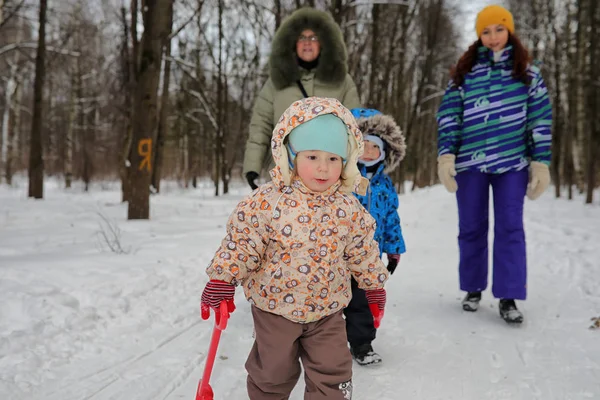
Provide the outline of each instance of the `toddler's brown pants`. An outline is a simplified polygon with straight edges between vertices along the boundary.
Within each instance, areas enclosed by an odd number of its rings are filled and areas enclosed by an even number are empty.
[[[252,306],[252,311],[255,328],[255,342],[246,363],[248,373],[247,386],[250,400],[284,400],[288,399],[301,374],[300,359],[304,368],[306,388],[304,400],[347,400],[351,399],[352,387],[351,381],[352,371],[352,360],[348,347],[344,320],[341,311],[315,322],[305,324],[295,323],[275,314],[269,313]]]

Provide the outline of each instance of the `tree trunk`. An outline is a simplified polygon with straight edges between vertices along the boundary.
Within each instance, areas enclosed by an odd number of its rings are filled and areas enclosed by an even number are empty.
[[[331,2],[330,11],[335,21],[341,28],[342,24],[344,11],[343,3],[343,0],[334,0]]]
[[[399,59],[395,77],[393,79],[392,93],[393,95],[390,106],[392,110],[392,114],[403,130],[406,137],[406,125],[405,111],[407,108],[405,98],[407,80],[405,77],[405,72],[407,45],[405,39],[408,35],[407,31],[411,18],[408,12],[402,15],[401,25],[402,30],[399,42]],[[394,182],[398,184],[398,189],[399,193],[405,193],[405,187],[404,183],[406,179],[406,161],[403,161],[396,170],[394,176]],[[405,137],[406,141],[409,138]]]
[[[180,178],[183,184],[183,187],[187,188],[189,184],[190,170],[189,153],[190,155],[189,140],[189,135],[186,133],[184,133],[180,140],[181,163]]]
[[[133,120],[133,103],[132,98],[135,91],[136,84],[135,77],[137,66],[139,47],[139,43],[137,35],[137,26],[138,0],[132,0],[130,4],[131,26],[127,23],[127,10],[123,5],[121,8],[121,19],[123,38],[121,53],[121,65],[123,78],[122,85],[125,91],[124,100],[124,107],[126,110],[126,122],[119,161],[119,171],[121,179],[122,202],[129,202],[131,198],[131,161],[133,134],[132,122]],[[131,53],[128,44],[131,37]]]
[[[400,41],[396,40],[398,29],[400,23],[396,22],[393,26],[390,36],[387,51],[387,60],[380,78],[378,82],[378,87],[382,88],[379,103],[383,110],[387,110],[391,108],[393,102],[392,98],[394,94],[392,90],[390,90],[390,80],[392,69],[395,65],[395,61],[396,47]],[[401,14],[404,9],[399,8],[395,15],[394,20],[398,21],[402,21]]]
[[[227,157],[225,144],[226,138],[230,138],[229,131],[229,102],[228,100],[229,96],[227,76],[225,74],[224,90],[224,96],[225,100],[223,105],[222,128],[223,136],[221,152],[222,165],[222,169],[221,173],[223,186],[223,194],[227,194],[229,192],[230,172],[231,168]]]
[[[573,149],[573,161],[574,163],[576,183],[579,193],[583,193],[584,183],[584,168],[583,164],[584,160],[584,141],[586,137],[586,120],[585,105],[586,105],[584,77],[586,73],[586,66],[585,61],[587,53],[585,46],[585,26],[583,4],[579,4],[579,7],[577,19],[578,23],[577,34],[577,60],[576,69],[577,73],[576,78],[576,109],[575,113],[576,129],[576,136],[577,140],[574,144]]]
[[[574,143],[577,139],[577,124],[574,117],[576,112],[576,107],[577,77],[578,71],[577,67],[578,51],[577,32],[573,33],[576,37],[572,38],[570,32],[570,24],[567,24],[566,32],[569,38],[567,41],[570,68],[567,70],[568,76],[568,85],[569,89],[567,93],[569,116],[566,121],[568,125],[566,130],[569,134],[564,137],[564,147],[562,155],[564,162],[564,176],[567,187],[567,197],[570,201],[573,197],[573,186],[575,182],[574,151],[573,152]],[[569,18],[577,24],[579,20],[578,16],[580,13],[576,4],[576,9],[572,11],[568,2],[567,7]]]
[[[562,79],[561,74],[562,70],[561,63],[561,42],[554,16],[556,12],[549,16],[552,24],[552,31],[554,35],[554,50],[553,48],[554,61],[555,100],[554,104],[554,136],[552,142],[552,160],[551,164],[552,176],[555,186],[555,195],[558,199],[561,195],[561,176],[560,172],[561,158],[562,138],[563,134],[561,94],[562,84]]]
[[[379,69],[378,57],[379,55],[379,20],[380,10],[382,6],[378,4],[374,4],[372,8],[371,35],[370,34],[371,46],[371,54],[369,88],[369,99],[366,105],[371,108],[377,108],[377,104],[379,104],[378,98],[379,88],[375,86],[378,81]]]
[[[6,160],[7,156],[9,121],[10,112],[11,106],[11,101],[12,93],[15,89],[11,89],[11,83],[13,80],[13,68],[11,68],[11,73],[6,86],[5,91],[5,97],[4,110],[2,118],[0,121],[0,166],[2,166],[2,163]],[[4,0],[0,0],[0,27],[4,21],[3,8],[4,10]]]
[[[78,123],[81,152],[80,156],[81,158],[82,173],[81,177],[84,183],[84,191],[89,191],[90,176],[89,153],[89,131],[87,125],[87,119],[83,105],[84,94],[83,81],[80,58],[77,58],[77,84],[76,88],[78,101],[79,105],[78,110]]]
[[[161,104],[157,131],[155,155],[153,164],[154,166],[152,173],[152,183],[155,193],[160,193],[160,185],[165,142],[168,132],[169,96],[170,79],[171,65],[170,61],[171,51],[171,45],[172,39],[167,39],[164,52],[165,56],[163,79],[163,85],[161,97]],[[169,19],[169,33],[172,29],[172,15]]]
[[[531,53],[533,59],[539,59],[539,46],[540,38],[538,33],[540,24],[539,19],[539,11],[535,0],[530,0],[529,4],[531,11],[532,20],[531,21],[531,28],[533,32],[531,40],[532,40],[532,46]]]
[[[275,31],[277,31],[277,30],[281,24],[282,20],[282,13],[281,0],[274,0],[274,5],[275,25]]]
[[[4,108],[2,117],[0,123],[0,166],[6,161],[7,157],[9,138],[8,138],[10,129],[9,124],[10,114],[13,107],[13,99],[17,83],[14,74],[16,71],[16,65],[11,66],[11,72],[6,85],[5,90]]]
[[[444,4],[444,0],[437,0],[434,2],[430,3],[428,8],[423,8],[423,11],[427,12],[427,20],[424,29],[425,38],[424,39],[425,43],[423,51],[426,55],[419,72],[420,77],[416,92],[415,101],[410,116],[407,127],[407,145],[412,149],[417,149],[412,159],[415,167],[415,175],[412,189],[423,186],[424,173],[421,170],[426,166],[419,161],[424,159],[423,152],[432,150],[423,136],[427,133],[418,129],[424,125],[420,122],[423,105],[421,105],[426,88],[432,80],[433,69],[435,64],[435,46],[438,41],[438,35],[441,33],[438,27],[442,16]]]
[[[21,112],[20,108],[22,100],[22,84],[18,82],[15,91],[15,99],[14,106],[9,119],[9,128],[7,148],[7,156],[5,166],[5,177],[8,185],[12,185],[12,177],[15,169],[14,164],[19,154],[17,142],[20,135],[21,117]]]
[[[132,142],[133,138],[131,120],[128,119],[125,129],[119,161],[120,163],[119,168],[121,180],[122,202],[129,202],[131,198],[131,180],[130,176],[131,166],[131,158]]]
[[[97,130],[100,126],[100,121],[99,104],[95,104],[93,125],[92,123],[91,129],[84,130],[85,140],[83,150],[83,174],[84,188],[85,192],[88,192],[94,172],[92,156],[95,145],[95,138]],[[89,120],[85,126],[89,125]]]
[[[224,115],[222,107],[223,107],[223,91],[222,68],[222,48],[223,36],[222,32],[223,6],[223,0],[218,0],[218,22],[219,40],[218,44],[217,77],[217,126],[215,146],[215,164],[213,170],[214,174],[215,192],[215,196],[219,196],[219,185],[221,176],[222,164],[224,160],[222,156],[224,148],[223,125]]]
[[[42,148],[42,132],[43,110],[43,91],[45,76],[45,58],[46,48],[45,35],[47,4],[47,0],[40,0],[39,19],[38,43],[35,67],[34,98],[33,113],[31,128],[30,153],[29,162],[29,181],[28,196],[38,199],[43,199],[44,181],[44,168]]]
[[[192,175],[192,184],[195,189],[197,186],[197,177],[205,174],[205,165],[210,158],[209,154],[206,154],[208,146],[207,146],[205,141],[202,140],[203,130],[201,124],[197,124],[197,129],[194,133],[190,140],[191,144],[191,153],[192,155],[190,161],[191,165],[190,167]]]
[[[51,176],[56,169],[56,166],[54,162],[55,158],[53,139],[52,133],[56,130],[56,123],[52,117],[55,109],[56,99],[55,101],[54,90],[55,85],[54,80],[52,78],[45,80],[46,86],[44,98],[45,98],[45,107],[44,105],[45,114],[43,119],[44,131],[45,134],[42,135],[42,152],[44,155],[44,173]]]
[[[65,140],[65,158],[64,162],[65,182],[65,188],[71,188],[73,175],[73,155],[74,133],[74,128],[78,106],[76,100],[76,83],[73,78],[71,86],[71,91],[69,109],[69,116],[67,132]]]
[[[157,93],[160,75],[162,56],[162,46],[169,33],[168,15],[170,15],[173,4],[171,0],[146,0],[143,11],[144,31],[140,44],[140,60],[136,72],[137,84],[135,90],[133,102],[134,110],[133,121],[133,142],[134,146],[131,158],[131,198],[128,204],[128,219],[149,219],[150,213],[150,207],[149,200],[152,162],[152,140],[155,136],[155,130],[157,122]]]
[[[588,89],[588,94],[587,98],[589,106],[588,108],[590,125],[587,131],[587,190],[585,203],[590,205],[593,201],[593,196],[596,180],[596,152],[598,148],[598,144],[596,140],[600,133],[599,131],[600,125],[598,122],[598,108],[596,91],[598,90],[597,86],[591,85],[586,85]],[[591,28],[591,32],[589,36],[590,40],[589,61],[590,66],[597,68],[598,56],[598,49],[596,44],[598,32],[598,23],[595,23],[595,19],[596,11],[598,6],[597,1],[591,1],[588,15],[590,19],[589,24]],[[589,74],[589,80],[592,81],[599,78],[600,74]]]

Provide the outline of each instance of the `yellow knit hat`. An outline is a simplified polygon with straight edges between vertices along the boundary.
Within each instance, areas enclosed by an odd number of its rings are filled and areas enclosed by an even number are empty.
[[[478,13],[476,21],[476,29],[477,35],[479,38],[485,28],[490,25],[501,24],[505,26],[511,34],[514,34],[514,23],[512,14],[508,10],[501,6],[497,5],[491,5],[486,7]]]

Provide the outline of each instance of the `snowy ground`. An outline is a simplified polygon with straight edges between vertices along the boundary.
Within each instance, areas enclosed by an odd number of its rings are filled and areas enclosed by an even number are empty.
[[[201,376],[212,325],[199,319],[199,297],[206,280],[204,270],[224,233],[224,223],[235,204],[249,191],[241,185],[232,194],[218,199],[211,196],[212,188],[184,191],[173,185],[152,199],[152,220],[126,222],[126,206],[121,204],[117,184],[95,186],[92,193],[67,193],[50,180],[43,201],[27,200],[25,181],[16,188],[0,187],[0,399],[80,400],[137,399],[194,399],[197,382]],[[454,198],[437,187],[401,196],[401,214],[408,251],[388,285],[388,308],[375,347],[384,357],[384,365],[370,369],[354,366],[355,399],[461,399],[600,399],[600,330],[590,330],[591,317],[600,316],[600,207],[553,199],[550,193],[536,202],[526,203],[526,225],[529,255],[529,301],[520,304],[527,321],[520,327],[508,327],[498,316],[496,303],[486,291],[479,313],[462,313],[457,285],[456,208]],[[224,335],[212,382],[217,399],[246,399],[244,361],[253,341],[249,307],[238,290],[237,308]],[[126,254],[111,253],[100,233],[108,230],[107,222],[120,230],[120,243]],[[291,399],[302,399],[302,383],[298,385]]]

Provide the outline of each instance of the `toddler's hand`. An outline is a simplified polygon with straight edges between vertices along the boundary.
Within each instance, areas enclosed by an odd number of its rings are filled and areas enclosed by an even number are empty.
[[[388,254],[387,256],[388,258],[388,262],[387,269],[391,275],[392,274],[393,274],[400,260],[400,254]]]
[[[382,319],[384,315],[384,310],[386,302],[386,293],[385,289],[381,288],[382,289],[366,290],[365,292],[370,309],[373,315],[375,329],[379,328]]]
[[[212,280],[207,283],[201,297],[201,315],[202,319],[207,320],[210,316],[210,308],[215,309],[216,323],[219,324],[220,320],[220,314],[219,310],[221,302],[225,300],[227,304],[229,313],[231,313],[235,310],[235,306],[234,302],[235,286],[226,282],[218,280]]]

